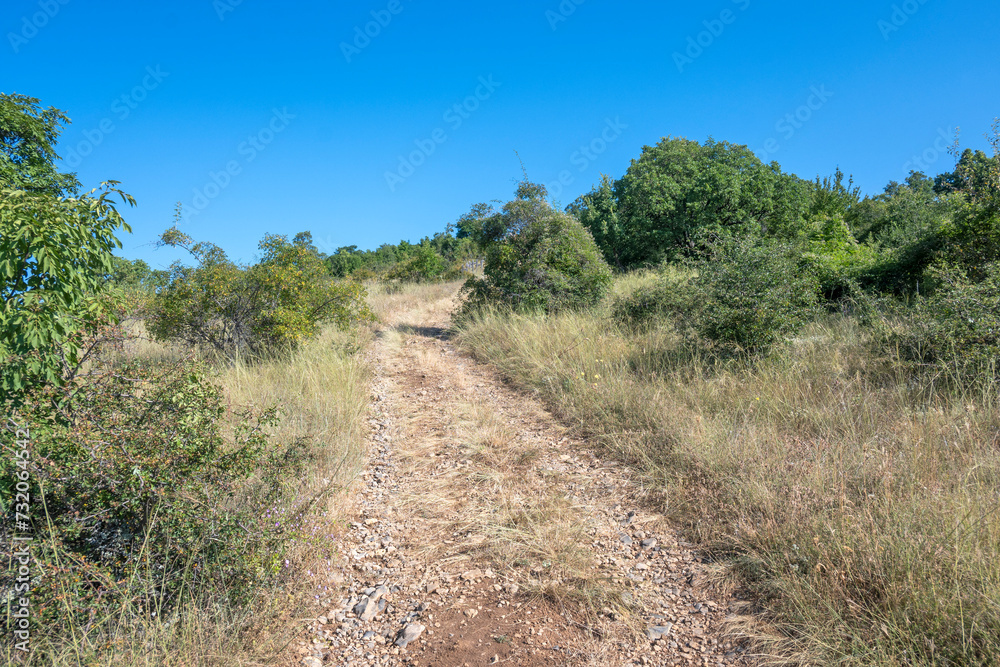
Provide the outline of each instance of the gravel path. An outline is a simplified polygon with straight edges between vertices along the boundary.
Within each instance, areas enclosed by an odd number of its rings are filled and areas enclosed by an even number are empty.
[[[326,576],[334,591],[304,628],[288,664],[309,665],[422,665],[446,667],[470,665],[750,665],[739,644],[722,634],[741,602],[712,588],[712,572],[660,517],[644,508],[643,493],[625,467],[596,457],[533,398],[508,388],[490,367],[475,362],[452,345],[445,334],[452,298],[415,305],[388,321],[374,346],[376,373],[368,464],[354,492],[353,522],[335,544],[340,556]]]

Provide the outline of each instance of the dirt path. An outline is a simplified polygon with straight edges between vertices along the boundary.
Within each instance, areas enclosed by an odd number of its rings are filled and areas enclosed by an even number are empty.
[[[708,588],[707,569],[658,517],[642,509],[642,492],[623,467],[596,458],[532,398],[509,389],[494,372],[458,351],[444,335],[453,301],[449,298],[415,305],[393,317],[380,334],[374,350],[377,371],[369,464],[355,493],[354,520],[335,545],[341,555],[327,576],[335,592],[308,624],[292,663],[310,665],[422,665],[446,667],[470,665],[684,665],[747,664],[739,648],[720,635],[733,602]]]

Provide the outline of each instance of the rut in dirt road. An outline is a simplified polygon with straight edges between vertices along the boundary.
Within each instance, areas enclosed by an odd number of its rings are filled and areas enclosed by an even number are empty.
[[[622,465],[598,459],[534,400],[507,387],[489,366],[479,364],[456,349],[445,336],[452,297],[416,306],[395,315],[375,343],[374,411],[368,465],[356,494],[353,523],[338,545],[343,558],[329,577],[342,591],[309,626],[294,662],[307,665],[600,665],[749,664],[740,648],[721,634],[737,603],[711,590],[707,569],[659,517],[643,509],[642,492]]]

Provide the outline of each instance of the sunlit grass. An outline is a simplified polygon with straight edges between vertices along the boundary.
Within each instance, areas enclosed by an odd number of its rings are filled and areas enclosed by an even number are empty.
[[[854,320],[836,315],[814,324],[771,357],[761,360],[723,360],[686,351],[667,324],[637,334],[619,328],[600,310],[532,318],[490,312],[463,326],[458,341],[524,385],[538,389],[561,415],[612,455],[636,464],[657,491],[658,505],[708,551],[727,560],[733,578],[756,593],[761,606],[754,626],[745,628],[765,653],[815,664],[993,664],[1000,652],[1000,434],[1000,401],[996,390],[944,390],[873,356]],[[615,291],[635,289],[645,278],[630,275]]]

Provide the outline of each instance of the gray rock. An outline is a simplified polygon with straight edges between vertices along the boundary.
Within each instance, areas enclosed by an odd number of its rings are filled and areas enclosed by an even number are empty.
[[[627,546],[632,544],[632,538],[628,535],[622,532],[619,536],[620,541]]]
[[[372,598],[364,598],[360,604],[355,608],[355,612],[362,621],[366,622],[371,621],[380,610],[378,601]],[[357,611],[360,607],[361,611]]]
[[[647,628],[647,637],[651,640],[658,640],[668,635],[672,629],[673,625],[672,623],[666,623],[665,625],[657,626],[652,626]]]
[[[651,549],[657,545],[657,540],[654,538],[648,538],[643,540],[642,540],[641,544],[642,548],[647,549]]]
[[[410,643],[418,639],[420,635],[424,632],[425,626],[415,623],[410,623],[400,630],[394,642],[395,645],[399,647],[404,648]]]

